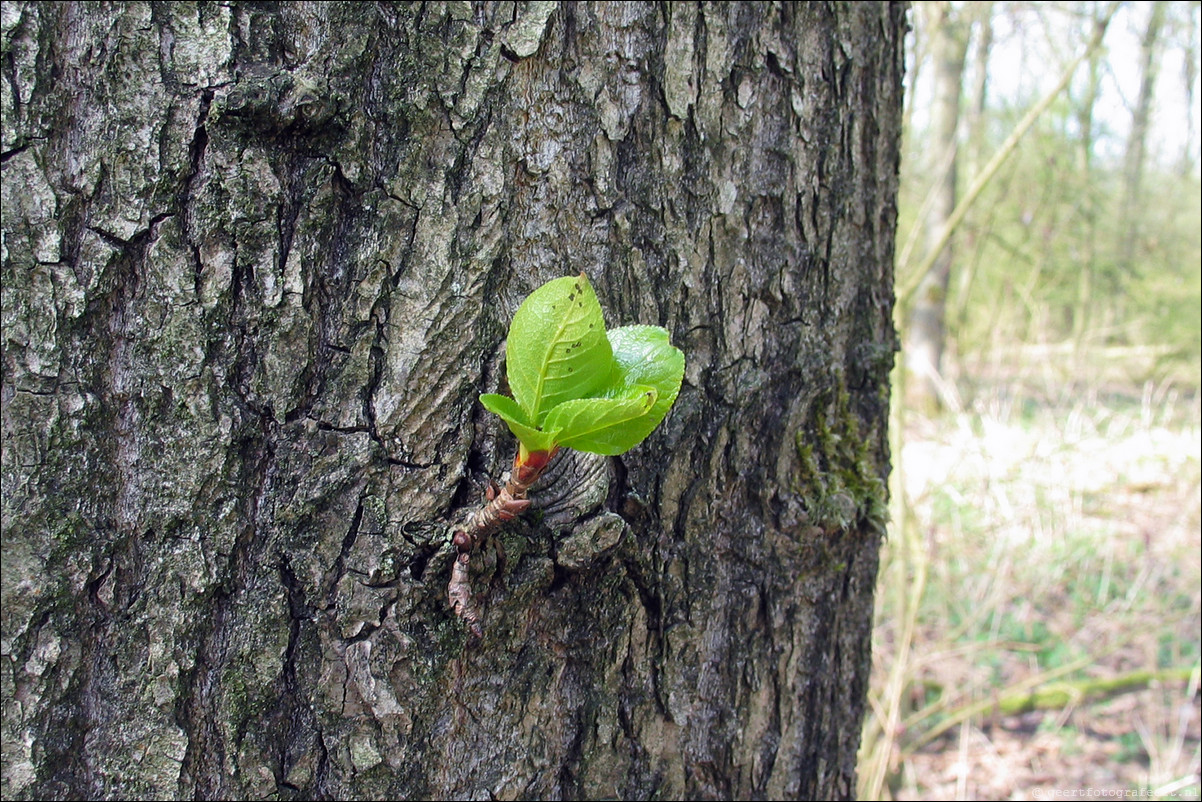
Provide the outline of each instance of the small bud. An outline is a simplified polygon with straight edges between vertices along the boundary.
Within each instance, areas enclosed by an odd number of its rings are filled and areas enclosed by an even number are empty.
[[[497,513],[497,518],[501,521],[509,521],[514,519],[523,513],[531,504],[530,499],[510,499],[498,506]]]
[[[452,538],[452,542],[456,549],[461,554],[467,554],[471,551],[473,544],[472,539],[464,530],[456,530]]]

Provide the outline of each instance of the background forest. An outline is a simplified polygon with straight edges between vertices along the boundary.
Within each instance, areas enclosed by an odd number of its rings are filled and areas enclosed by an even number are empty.
[[[897,325],[905,348],[895,377],[893,523],[878,588],[874,681],[861,756],[861,798],[1055,799],[1126,790],[1147,798],[1199,798],[1200,460],[1199,406],[1202,270],[1199,164],[1199,2],[916,3],[912,13],[897,258]]]

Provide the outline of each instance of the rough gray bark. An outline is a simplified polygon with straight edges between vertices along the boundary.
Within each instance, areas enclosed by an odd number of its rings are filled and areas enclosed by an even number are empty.
[[[900,4],[186,3],[3,4],[3,791],[5,798],[657,798],[850,797],[868,676],[872,600],[884,494],[894,225],[904,10]],[[486,613],[484,639],[474,642],[446,605],[450,528],[512,459],[514,443],[475,399],[501,382],[504,328],[522,298],[546,279],[585,270],[614,324],[664,324],[688,357],[684,390],[661,431],[620,460],[566,462],[541,498],[546,512],[507,530],[474,579]]]

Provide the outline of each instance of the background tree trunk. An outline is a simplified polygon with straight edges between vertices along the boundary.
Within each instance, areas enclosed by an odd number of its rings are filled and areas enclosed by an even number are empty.
[[[1199,27],[1197,21],[1200,4],[1195,2],[1188,5],[1184,13],[1185,18],[1180,24],[1183,31],[1181,47],[1182,53],[1182,88],[1184,96],[1184,107],[1193,110],[1198,77]],[[1184,177],[1190,175],[1194,167],[1193,144],[1198,132],[1192,112],[1184,116],[1185,133],[1177,166],[1177,175]]]
[[[945,384],[941,374],[946,336],[947,298],[954,253],[951,241],[941,242],[943,231],[956,208],[958,169],[958,131],[964,71],[972,23],[969,9],[955,9],[949,1],[929,4],[929,44],[934,71],[934,91],[929,152],[933,180],[930,205],[925,217],[925,225],[928,255],[936,248],[938,252],[918,284],[908,315],[906,330],[906,392],[908,405],[921,410],[934,410],[940,407]]]
[[[850,797],[868,674],[872,603],[888,463],[885,426],[894,339],[890,322],[904,10],[901,4],[185,3],[5,3],[3,14],[3,729],[4,797],[675,798]],[[661,431],[620,460],[564,460],[560,480],[542,491],[543,513],[509,529],[475,566],[486,615],[483,641],[472,641],[446,604],[450,524],[480,502],[483,482],[507,468],[515,443],[475,399],[501,382],[504,331],[517,304],[546,279],[584,270],[595,284],[611,324],[664,324],[688,357],[684,390]]]
[[[968,84],[967,101],[965,110],[966,176],[976,176],[988,161],[989,151],[989,135],[988,126],[989,62],[993,47],[994,3],[989,0],[982,0],[971,6],[975,32],[971,46],[971,80]],[[966,67],[969,61],[966,51]]]
[[[1080,259],[1075,302],[1064,310],[1071,320],[1071,335],[1076,351],[1073,358],[1082,359],[1086,351],[1086,339],[1095,321],[1092,311],[1095,304],[1095,274],[1098,270],[1097,233],[1099,214],[1099,201],[1094,172],[1093,154],[1096,146],[1095,136],[1094,113],[1101,87],[1102,73],[1105,67],[1100,49],[1091,50],[1085,63],[1086,77],[1080,98],[1075,101],[1075,114],[1078,131],[1078,146],[1076,150],[1076,168],[1085,189],[1081,194],[1080,205],[1081,224],[1084,229],[1084,248]],[[1103,3],[1097,2],[1090,7],[1093,24],[1093,36],[1100,39],[1109,21],[1109,13]]]
[[[971,79],[968,83],[964,128],[965,149],[966,153],[964,174],[969,182],[980,174],[989,160],[991,146],[989,124],[989,65],[992,48],[995,7],[994,3],[983,0],[972,5],[975,35],[970,44],[970,58],[966,56],[966,68],[971,66]],[[965,329],[964,321],[969,313],[969,300],[972,296],[972,288],[980,272],[983,244],[988,238],[994,223],[991,216],[982,223],[964,228],[961,251],[962,256],[954,285],[949,281],[948,298],[944,314],[946,329],[952,331],[954,336],[945,339],[944,348],[949,351],[952,359],[958,361],[957,344],[954,333]]]
[[[1124,155],[1123,176],[1123,190],[1120,215],[1119,272],[1124,273],[1137,269],[1136,251],[1140,233],[1142,184],[1147,158],[1147,143],[1153,101],[1159,69],[1159,42],[1166,15],[1167,3],[1162,0],[1156,0],[1151,5],[1140,48],[1140,78],[1139,93],[1134,107]]]

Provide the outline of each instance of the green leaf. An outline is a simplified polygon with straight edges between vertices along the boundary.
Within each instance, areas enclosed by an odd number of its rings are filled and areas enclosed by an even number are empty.
[[[544,427],[549,432],[553,432],[555,440],[559,445],[598,454],[613,455],[623,453],[643,438],[645,434],[631,443],[631,425],[646,415],[656,402],[657,392],[652,386],[627,387],[621,397],[600,397],[568,401],[556,406],[547,416]]]
[[[515,401],[507,396],[496,394],[482,394],[479,399],[485,408],[502,418],[516,438],[526,447],[527,451],[550,451],[554,446],[554,440],[551,434],[541,431],[530,425],[525,413]]]
[[[671,345],[668,333],[664,328],[656,326],[634,325],[610,330],[608,336],[612,350],[616,376],[611,379],[611,385],[630,387],[644,385],[652,387],[658,392],[655,402],[647,414],[628,424],[628,436],[633,440],[627,448],[631,448],[647,437],[662,421],[676,400],[682,383],[685,363],[683,351]]]
[[[513,398],[489,393],[480,397],[484,406],[504,419],[527,453],[552,452],[558,445],[605,455],[622,454],[646,438],[664,418],[679,393],[684,371],[684,353],[671,345],[666,329],[652,326],[628,326],[605,333],[600,305],[584,274],[549,281],[529,296],[516,313],[509,331],[507,373]]]
[[[522,303],[511,324],[507,348],[507,377],[516,402],[525,413],[526,422],[540,428],[549,411],[563,402],[593,395],[608,382],[611,373],[612,351],[605,333],[603,315],[594,291],[585,276],[581,275],[552,280],[536,290]]]

